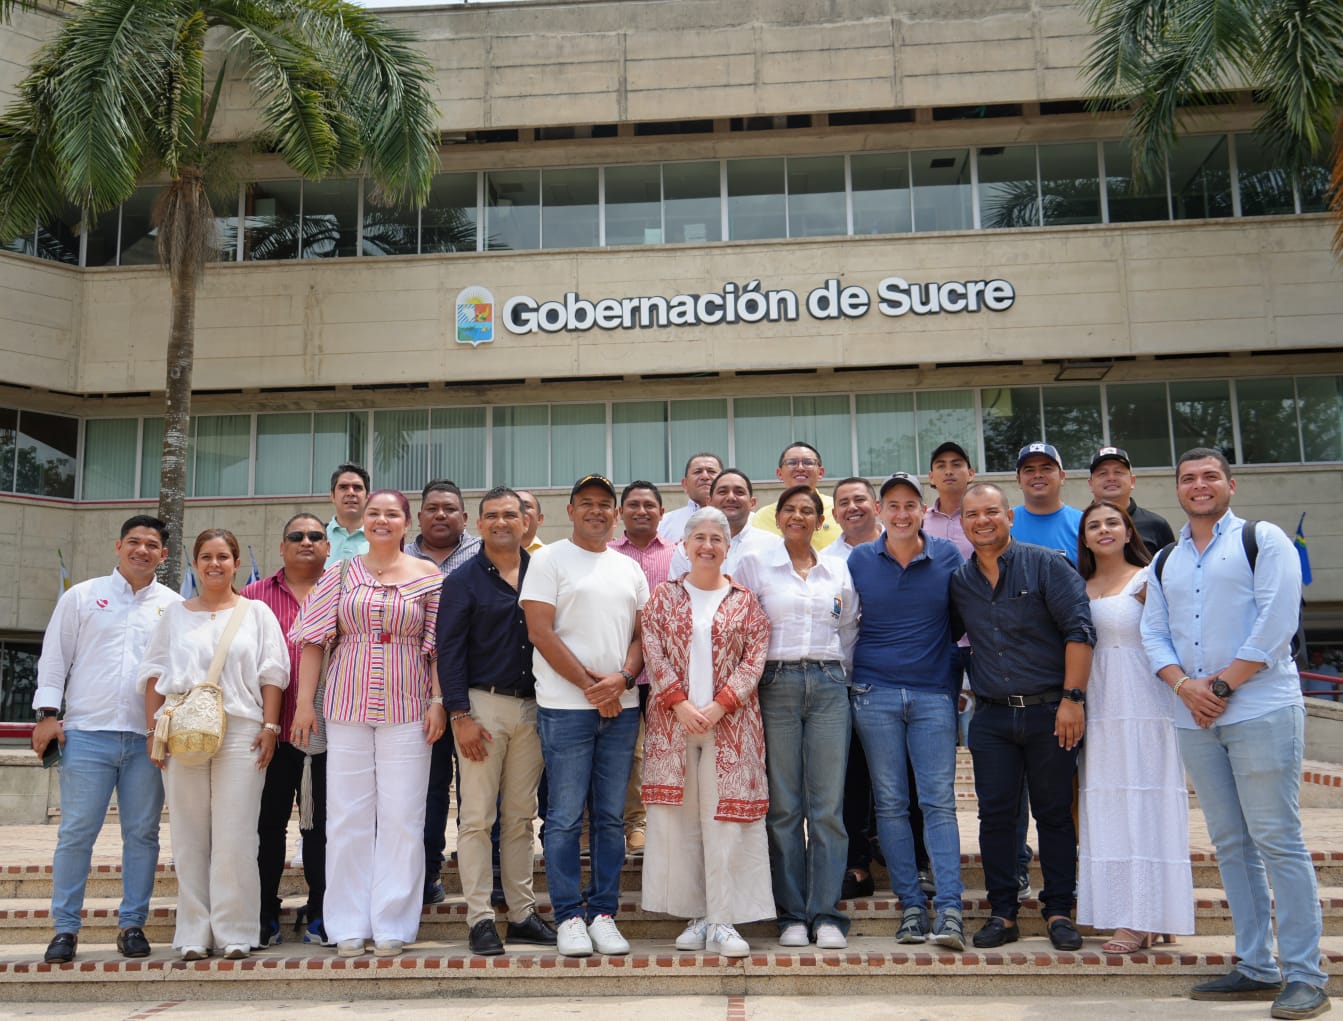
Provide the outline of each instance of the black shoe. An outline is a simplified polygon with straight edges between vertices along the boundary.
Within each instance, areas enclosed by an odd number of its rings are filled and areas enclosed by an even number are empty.
[[[1081,950],[1083,943],[1082,938],[1071,918],[1058,917],[1048,924],[1048,935],[1051,943],[1056,950],[1065,951],[1072,951]]]
[[[931,871],[927,868],[918,869],[918,884],[923,893],[929,898],[933,898],[936,893],[936,885]]]
[[[993,915],[985,924],[972,938],[973,946],[983,949],[993,948],[1017,941],[1019,937],[1019,929],[1015,922],[1009,923]]]
[[[1250,978],[1237,969],[1221,977],[1195,986],[1190,993],[1190,998],[1197,1000],[1274,1000],[1282,990],[1282,984],[1257,981]]]
[[[1270,1017],[1284,1019],[1301,1019],[1317,1017],[1331,1009],[1329,998],[1322,987],[1316,987],[1302,981],[1294,981],[1288,983],[1280,995],[1274,1000]]]
[[[119,931],[117,938],[117,949],[122,956],[129,958],[141,958],[148,957],[151,952],[151,947],[142,929],[136,925]]]
[[[842,884],[841,895],[841,900],[851,900],[861,897],[872,896],[875,889],[874,880],[870,874],[860,879],[857,870],[852,869],[845,872]]]
[[[546,946],[555,946],[557,942],[556,929],[534,912],[521,923],[508,923],[506,933],[506,941]]]
[[[495,922],[488,918],[477,923],[470,929],[468,942],[472,953],[479,956],[496,956],[505,953],[504,947],[499,938]]]
[[[44,955],[44,962],[49,963],[69,963],[75,958],[78,941],[78,934],[71,932],[64,932],[56,934],[49,944]]]
[[[501,888],[497,887],[492,889],[490,897],[490,903],[492,907],[498,910],[507,910],[507,900]]]
[[[425,884],[423,895],[423,904],[426,906],[443,902],[446,898],[446,893],[440,881],[432,881]]]

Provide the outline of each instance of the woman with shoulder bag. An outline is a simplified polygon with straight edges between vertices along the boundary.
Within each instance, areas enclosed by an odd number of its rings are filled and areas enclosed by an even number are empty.
[[[229,959],[246,958],[260,938],[257,904],[260,897],[257,821],[266,770],[277,743],[283,691],[289,680],[289,653],[275,617],[262,603],[241,598],[232,588],[241,559],[235,535],[224,529],[207,529],[196,537],[192,561],[200,584],[197,597],[168,606],[149,642],[136,682],[145,695],[150,757],[164,772],[179,896],[173,945],[185,960],[202,960],[216,947]]]

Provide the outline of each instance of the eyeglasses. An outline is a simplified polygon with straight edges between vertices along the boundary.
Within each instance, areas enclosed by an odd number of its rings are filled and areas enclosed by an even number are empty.
[[[801,468],[812,468],[820,466],[820,461],[812,458],[792,458],[784,461],[782,466],[790,469]]]
[[[310,531],[295,531],[287,533],[284,537],[289,543],[299,543],[306,537],[310,542],[316,543],[327,539],[325,531],[312,530]]]

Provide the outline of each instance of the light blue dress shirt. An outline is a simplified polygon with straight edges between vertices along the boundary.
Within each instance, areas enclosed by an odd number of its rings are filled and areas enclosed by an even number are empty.
[[[362,526],[351,532],[342,527],[334,515],[325,528],[330,548],[330,552],[324,566],[329,567],[342,561],[368,552],[369,544]]]

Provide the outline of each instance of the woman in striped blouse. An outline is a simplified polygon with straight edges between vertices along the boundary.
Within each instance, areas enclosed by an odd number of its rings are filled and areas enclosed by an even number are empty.
[[[328,785],[326,929],[341,956],[359,956],[371,938],[377,956],[394,956],[417,937],[424,877],[423,830],[431,744],[443,736],[447,722],[438,685],[435,657],[435,627],[442,577],[435,565],[402,552],[411,512],[405,496],[395,490],[381,490],[370,495],[362,520],[370,551],[352,559],[343,573],[340,563],[329,567],[301,607],[290,637],[303,645],[293,743],[304,748],[316,727],[314,700],[320,677],[323,646],[334,643],[327,668],[324,710],[327,723]]]

